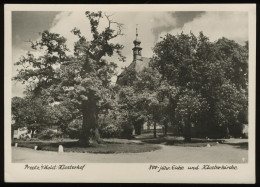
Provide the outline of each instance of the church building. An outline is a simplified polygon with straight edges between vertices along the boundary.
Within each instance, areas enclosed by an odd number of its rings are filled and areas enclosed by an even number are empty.
[[[141,42],[138,38],[138,30],[136,27],[136,39],[132,42],[134,43],[133,52],[133,60],[131,64],[117,77],[117,81],[116,84],[123,86],[131,86],[133,81],[134,80],[136,75],[134,74],[143,71],[145,67],[146,68],[149,67],[151,59],[142,56],[142,51]],[[148,124],[146,121],[141,127],[137,125],[133,127],[135,128],[133,134],[141,134],[142,131],[147,131],[152,130]],[[161,131],[163,126],[157,125],[156,129],[159,131]]]
[[[140,46],[141,42],[138,38],[138,30],[136,27],[136,39],[132,42],[134,43],[133,54],[133,60],[131,64],[117,77],[117,84],[122,85],[128,85],[129,81],[131,81],[127,75],[127,72],[132,72],[130,71],[138,72],[142,71],[144,68],[149,67],[149,64],[151,60],[150,58],[142,57],[142,47]]]

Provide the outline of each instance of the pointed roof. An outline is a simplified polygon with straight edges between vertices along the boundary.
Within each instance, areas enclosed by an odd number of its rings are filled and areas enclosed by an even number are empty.
[[[136,72],[140,72],[144,70],[144,68],[145,68],[149,67],[151,59],[149,58],[143,57],[139,60],[132,61],[132,63],[123,71],[122,72],[117,78],[117,83],[119,83],[121,78],[125,76],[126,76],[126,71],[132,69],[130,70],[135,70]]]

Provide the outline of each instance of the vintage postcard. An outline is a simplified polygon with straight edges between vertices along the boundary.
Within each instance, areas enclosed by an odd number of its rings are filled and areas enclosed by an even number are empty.
[[[255,183],[255,114],[256,38],[256,4],[217,4],[121,5],[61,5],[5,4],[5,60],[4,64],[5,92],[5,182],[38,182],[153,183]]]

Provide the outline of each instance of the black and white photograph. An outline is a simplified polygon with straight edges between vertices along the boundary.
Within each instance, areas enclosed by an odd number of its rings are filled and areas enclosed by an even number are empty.
[[[145,5],[141,6],[135,5],[65,5],[6,5],[5,10],[5,97],[5,177],[8,181],[22,181],[107,182],[203,182],[254,183],[255,143],[255,50],[255,5],[227,5]],[[40,178],[31,179],[31,175],[36,175]],[[237,180],[231,175],[237,175]]]

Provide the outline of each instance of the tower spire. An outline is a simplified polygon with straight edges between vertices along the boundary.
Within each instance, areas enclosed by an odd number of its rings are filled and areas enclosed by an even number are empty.
[[[138,37],[138,24],[136,24],[136,41]]]
[[[136,38],[133,42],[135,46],[134,47],[132,50],[133,50],[133,58],[134,62],[136,60],[141,60],[142,57],[141,52],[142,48],[140,47],[141,41],[138,40],[138,24],[136,24]]]

